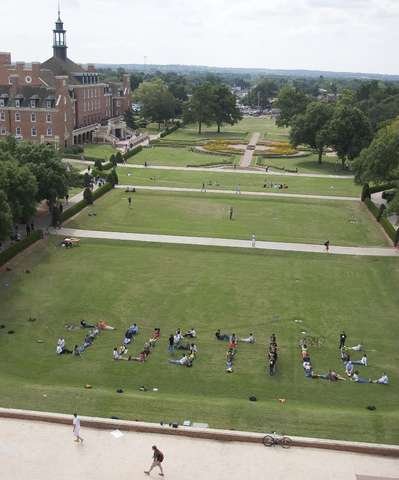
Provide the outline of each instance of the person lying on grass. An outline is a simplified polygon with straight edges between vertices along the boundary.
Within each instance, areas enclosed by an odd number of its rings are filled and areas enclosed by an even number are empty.
[[[371,382],[377,384],[388,385],[389,383],[389,379],[388,375],[384,372],[382,376],[378,379]]]
[[[217,329],[216,333],[215,331],[215,336],[218,340],[223,341],[229,341],[230,337],[231,336],[225,333],[221,333],[220,329]]]
[[[226,373],[233,373],[233,365],[232,361],[227,360],[226,363]]]
[[[359,373],[356,369],[353,374],[351,378],[352,380],[353,381],[357,383],[371,383],[372,381],[371,379],[359,376]]]
[[[73,352],[71,350],[67,349],[65,345],[61,347],[60,345],[57,345],[56,350],[56,354],[59,355],[68,354],[72,354]]]
[[[187,366],[191,363],[189,357],[186,355],[183,356],[183,357],[177,360],[171,359],[169,359],[169,363],[178,365]]]
[[[255,338],[253,334],[254,333],[250,333],[248,337],[244,338],[239,338],[238,340],[241,342],[250,344],[254,344],[255,342]]]
[[[95,325],[87,323],[86,321],[82,320],[80,322],[81,328],[95,328]]]
[[[367,355],[368,354],[364,353],[361,359],[356,361],[352,360],[352,364],[360,365],[368,367],[368,360]]]
[[[144,351],[141,351],[137,357],[131,357],[131,355],[128,359],[132,361],[136,361],[142,363],[143,363],[148,359],[149,355]]]
[[[196,335],[196,330],[193,328],[192,328],[187,331],[187,332],[183,334],[183,337],[186,337],[195,338],[197,334]]]
[[[101,321],[97,323],[96,327],[101,330],[115,330],[115,328],[108,325],[105,321]]]
[[[332,370],[329,370],[327,374],[319,374],[315,375],[315,378],[325,379],[331,381],[331,382],[335,382],[339,380],[345,380],[347,379],[339,375],[336,371]]]
[[[341,359],[343,363],[348,363],[346,362],[350,361],[350,355],[345,351],[345,347],[342,347],[341,350]]]
[[[133,333],[128,329],[125,333],[124,339],[123,341],[124,345],[127,345],[131,343],[133,339]]]
[[[356,345],[352,347],[343,347],[344,349],[349,350],[360,352],[363,350],[363,345],[361,344],[357,344],[359,345]]]
[[[354,368],[353,363],[349,360],[345,365],[345,372],[348,377],[352,377],[352,376],[354,373]]]

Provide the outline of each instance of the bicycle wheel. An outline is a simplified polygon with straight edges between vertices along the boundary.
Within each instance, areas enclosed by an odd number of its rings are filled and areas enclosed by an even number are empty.
[[[275,444],[274,439],[271,435],[267,435],[263,438],[263,442],[264,446],[270,447],[271,446]]]
[[[285,436],[281,438],[281,446],[284,448],[290,448],[291,444],[292,446],[292,441],[289,437],[285,437]]]

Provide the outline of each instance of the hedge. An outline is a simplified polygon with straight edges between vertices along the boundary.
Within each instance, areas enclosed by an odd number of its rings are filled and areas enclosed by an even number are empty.
[[[0,266],[4,265],[8,261],[19,253],[24,250],[37,241],[43,238],[43,234],[42,230],[34,230],[31,234],[20,241],[12,245],[4,251],[0,253]]]
[[[376,193],[386,190],[388,190],[396,187],[396,185],[392,183],[388,183],[386,184],[376,185],[372,187],[369,187],[369,193],[370,195]]]
[[[191,168],[200,167],[207,167],[223,165],[233,165],[233,162],[231,161],[225,160],[227,161],[209,162],[201,164],[188,164],[185,166]]]
[[[143,148],[142,145],[139,145],[128,151],[123,155],[123,159],[126,161],[127,160],[138,153],[142,151]]]
[[[392,225],[386,217],[381,217],[379,222],[387,234],[393,242],[396,247],[399,239],[399,234]],[[374,217],[378,220],[381,212],[379,208],[367,197],[364,202]]]
[[[63,211],[60,218],[62,223],[63,222],[75,215],[79,212],[84,208],[89,205],[84,199],[67,209]],[[93,192],[93,202],[100,197],[113,188],[112,184],[106,183],[105,185],[99,188]]]
[[[94,157],[83,155],[83,160],[81,155],[73,154],[66,154],[65,153],[64,158],[69,159],[74,159],[82,161],[92,161],[94,162],[99,159],[100,160],[103,162],[105,162],[108,160],[104,158]]]

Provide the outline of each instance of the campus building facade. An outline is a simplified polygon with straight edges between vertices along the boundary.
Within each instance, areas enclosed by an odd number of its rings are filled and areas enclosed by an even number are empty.
[[[116,141],[126,135],[126,126],[121,117],[130,107],[131,102],[129,74],[124,75],[122,82],[104,83],[93,65],[89,65],[85,68],[69,59],[67,53],[66,32],[59,14],[53,32],[53,56],[43,63],[26,64],[22,61],[12,65],[10,53],[0,53],[0,136],[13,135],[18,139],[41,143],[47,143],[65,147],[92,141],[95,137],[105,141]]]

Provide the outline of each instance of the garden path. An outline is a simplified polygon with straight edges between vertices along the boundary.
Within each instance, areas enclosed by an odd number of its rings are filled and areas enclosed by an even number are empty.
[[[73,229],[71,228],[62,228],[58,229],[51,229],[50,233],[68,237],[91,238],[115,240],[160,243],[209,246],[241,248],[265,250],[290,251],[318,253],[326,253],[324,245],[295,243],[291,243],[260,241],[256,241],[256,245],[252,246],[251,239],[243,240],[218,238],[165,235],[130,233],[122,232],[100,231]],[[386,247],[347,247],[330,245],[329,254],[364,256],[399,257],[399,249]]]
[[[250,140],[245,150],[243,155],[240,160],[240,164],[239,164],[241,168],[247,168],[251,166],[251,164],[256,145],[259,140],[260,136],[260,132],[254,132],[252,135]]]

